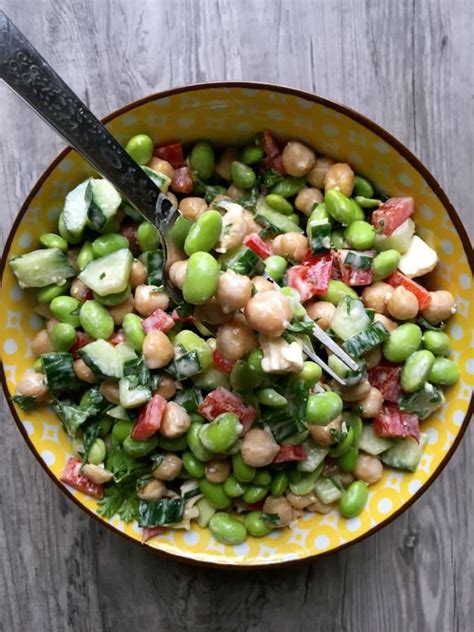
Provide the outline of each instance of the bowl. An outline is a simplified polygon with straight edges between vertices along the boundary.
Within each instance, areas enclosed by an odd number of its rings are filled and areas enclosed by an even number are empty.
[[[428,283],[431,287],[448,288],[456,297],[458,309],[447,328],[453,343],[453,356],[459,367],[462,379],[446,392],[446,404],[421,425],[430,438],[419,468],[413,475],[386,469],[382,479],[370,489],[366,510],[358,517],[347,520],[333,512],[327,515],[309,514],[301,518],[293,529],[278,530],[263,538],[251,538],[244,544],[234,547],[217,543],[208,532],[195,525],[190,532],[170,530],[144,544],[152,551],[189,561],[208,565],[238,567],[261,567],[281,564],[329,554],[361,540],[395,519],[425,491],[452,456],[469,422],[471,390],[474,380],[474,360],[469,357],[470,329],[474,316],[470,302],[472,257],[469,241],[460,219],[436,180],[411,152],[380,126],[346,107],[309,93],[279,86],[250,83],[216,83],[189,86],[155,94],[125,106],[104,119],[111,132],[124,144],[133,134],[148,133],[156,142],[176,138],[187,143],[205,137],[221,145],[246,142],[265,127],[273,129],[279,136],[302,140],[315,147],[319,154],[326,154],[347,162],[389,194],[413,196],[416,202],[415,218],[419,234],[438,251],[441,261]],[[123,523],[117,516],[108,521],[96,514],[96,501],[63,485],[58,479],[66,461],[73,453],[71,444],[54,413],[47,409],[23,412],[11,402],[15,383],[33,362],[30,342],[42,323],[33,311],[34,299],[17,286],[6,260],[34,248],[41,233],[54,230],[65,194],[91,173],[91,169],[72,149],[65,149],[50,165],[33,188],[20,210],[7,240],[2,265],[3,295],[2,354],[1,379],[15,422],[36,458],[57,485],[79,506],[100,522],[132,541],[140,543],[142,530],[136,525]]]

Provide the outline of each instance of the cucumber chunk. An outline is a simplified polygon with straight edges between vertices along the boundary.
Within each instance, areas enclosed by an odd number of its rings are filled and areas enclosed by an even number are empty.
[[[102,230],[109,219],[115,215],[121,204],[122,200],[120,195],[111,183],[104,179],[91,179],[90,183],[92,198],[88,210],[88,222],[91,227],[96,230]]]
[[[158,187],[162,192],[166,193],[171,183],[171,179],[167,176],[148,167],[142,166],[143,170],[146,174]]]
[[[117,378],[122,377],[122,362],[116,347],[104,340],[100,339],[82,347],[78,352],[83,360],[96,375]]]
[[[58,248],[48,248],[34,251],[11,258],[10,263],[12,270],[16,277],[21,288],[33,287],[40,288],[51,284],[62,285],[67,279],[76,275],[76,272],[69,262],[65,254]]]
[[[339,303],[331,321],[331,329],[337,336],[343,340],[347,340],[353,336],[366,329],[370,324],[370,319],[366,312],[365,307],[361,300],[355,299],[346,295]]]
[[[126,289],[130,274],[133,258],[131,252],[125,247],[110,254],[91,261],[80,274],[78,278],[89,288],[94,292],[100,296],[105,296],[122,292]]]
[[[381,455],[382,462],[386,465],[395,468],[415,472],[421,459],[428,437],[426,433],[421,433],[419,443],[412,437],[396,440],[395,445]]]
[[[377,251],[383,251],[391,249],[395,249],[403,255],[408,249],[415,231],[415,224],[412,219],[408,218],[389,236],[386,236],[382,234],[376,234],[374,246]]]
[[[66,229],[76,238],[80,238],[87,223],[89,209],[92,199],[92,185],[91,187],[92,178],[89,178],[76,187],[66,195],[63,211],[64,224]]]
[[[283,233],[292,232],[303,233],[303,229],[286,216],[270,208],[265,202],[264,198],[262,197],[257,201],[255,220],[263,226],[269,228],[276,233]]]
[[[134,388],[130,388],[130,382],[128,378],[122,378],[119,382],[119,392],[120,404],[124,409],[135,408],[147,403],[151,397],[151,391],[149,388],[142,386],[138,386]]]
[[[381,437],[375,434],[372,425],[364,425],[363,428],[362,433],[359,439],[359,448],[363,451],[373,456],[376,456],[390,449],[393,445],[393,440]]]
[[[338,500],[342,497],[343,491],[339,486],[335,484],[331,478],[324,477],[320,477],[315,484],[314,491],[318,499],[324,504],[330,504]]]

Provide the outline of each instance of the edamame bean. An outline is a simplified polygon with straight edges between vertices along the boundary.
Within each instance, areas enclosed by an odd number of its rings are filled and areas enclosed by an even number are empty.
[[[167,452],[174,452],[181,451],[185,450],[188,446],[187,444],[186,435],[171,438],[158,435],[157,439],[158,441],[158,447]]]
[[[145,333],[141,324],[142,320],[138,315],[130,313],[124,317],[122,325],[128,345],[129,344],[137,351],[141,351],[145,337]]]
[[[347,426],[352,428],[354,433],[353,442],[354,444],[358,443],[363,430],[363,423],[361,417],[355,413],[347,411],[342,412],[342,418],[343,422],[345,422]]]
[[[299,191],[305,184],[307,178],[303,177],[285,176],[281,181],[274,185],[270,193],[275,194],[285,198],[296,196]]]
[[[108,219],[103,227],[100,232],[103,234],[118,233],[120,226],[120,219],[118,214],[112,216]]]
[[[266,388],[258,390],[256,394],[258,402],[261,404],[271,408],[283,408],[288,405],[288,400],[274,389],[272,388]]]
[[[454,361],[441,357],[437,357],[434,362],[428,377],[429,382],[436,384],[449,386],[455,384],[459,379],[460,373],[458,368]]]
[[[40,304],[49,304],[54,299],[67,293],[69,289],[71,284],[69,281],[61,285],[52,284],[44,287],[37,291],[37,299]]]
[[[223,373],[213,366],[211,366],[191,378],[195,386],[200,389],[210,391],[220,387],[225,387],[231,389],[227,375]]]
[[[153,140],[147,135],[143,134],[139,134],[132,137],[127,143],[126,148],[127,153],[140,165],[146,165],[151,160],[153,153]]]
[[[103,438],[109,435],[112,425],[112,418],[106,415],[103,415],[98,421],[98,425],[100,429],[99,432],[99,436]]]
[[[252,481],[254,477],[256,472],[256,468],[248,465],[244,462],[240,452],[232,456],[232,463],[233,473],[236,479],[240,482],[247,483]]]
[[[64,221],[64,214],[62,211],[58,219],[58,231],[61,237],[70,244],[76,245],[81,241],[82,237],[80,236],[74,236],[66,227]]]
[[[326,209],[330,216],[342,225],[347,226],[354,220],[354,210],[349,198],[339,191],[335,189],[329,189],[325,194],[324,202],[326,207]]]
[[[94,255],[92,246],[92,242],[86,241],[81,248],[77,258],[77,265],[80,271],[81,271],[94,259]]]
[[[158,438],[154,436],[144,441],[134,440],[129,436],[124,439],[123,445],[125,452],[130,456],[135,458],[139,458],[145,456],[154,450],[155,450],[158,445]]]
[[[393,273],[397,268],[401,258],[401,254],[397,251],[393,249],[389,249],[378,254],[373,261],[373,267],[374,281],[380,281]]]
[[[292,205],[282,196],[274,193],[270,193],[272,194],[267,195],[265,199],[266,204],[271,208],[285,215],[290,215],[294,213],[294,209]]]
[[[227,451],[237,440],[242,429],[238,416],[233,413],[222,413],[211,422],[202,426],[199,435],[201,441],[205,448],[214,453],[219,453]]]
[[[356,196],[362,196],[368,198],[372,198],[374,194],[374,189],[370,182],[364,178],[360,176],[356,175],[354,178],[353,195]]]
[[[375,230],[373,226],[365,221],[355,220],[348,226],[344,232],[344,237],[350,247],[360,250],[366,250],[372,248],[375,240]]]
[[[289,486],[289,480],[288,475],[286,471],[283,470],[273,475],[272,481],[270,487],[270,492],[272,496],[280,497],[286,492]]]
[[[248,166],[239,161],[235,161],[231,163],[231,167],[230,169],[232,180],[235,186],[242,189],[246,189],[254,187],[257,181],[256,175],[254,171]]]
[[[322,377],[322,369],[315,363],[311,361],[304,361],[303,368],[300,372],[292,374],[291,378],[293,382],[294,381],[303,381],[308,388],[313,387]]]
[[[196,351],[197,353],[201,370],[207,369],[212,363],[212,352],[207,342],[195,333],[189,330],[181,330],[176,336],[174,340],[174,346],[176,347],[180,345],[188,352]]]
[[[404,323],[397,328],[383,344],[383,354],[386,359],[392,362],[404,362],[413,353],[419,348],[422,337],[422,333],[420,327],[412,323]]]
[[[429,350],[424,350],[420,351],[417,351],[408,357],[401,373],[401,387],[406,392],[412,393],[421,388],[426,381],[435,361],[435,357]]]
[[[122,420],[118,420],[114,425],[112,429],[112,437],[119,443],[123,443],[125,439],[129,436],[133,426],[133,422]]]
[[[339,229],[332,231],[330,237],[331,247],[334,249],[341,249],[345,247],[346,243],[344,238],[344,234],[343,230]]]
[[[261,500],[267,496],[269,491],[269,485],[264,486],[256,485],[255,486],[252,482],[245,491],[242,498],[246,503],[251,505]]]
[[[213,458],[213,454],[205,448],[200,439],[200,431],[204,424],[200,423],[193,422],[187,432],[186,437],[187,443],[194,456],[201,461],[207,461]]]
[[[156,227],[149,222],[142,222],[138,227],[136,236],[139,247],[142,252],[147,252],[152,251],[157,249],[160,244],[160,238],[159,233]]]
[[[340,513],[346,518],[351,518],[356,516],[361,513],[365,506],[368,498],[368,485],[361,480],[351,483],[340,499],[339,506]]]
[[[288,471],[289,483],[291,484],[295,484],[299,483],[302,477],[302,471],[298,470],[293,467]]]
[[[373,199],[362,196],[355,196],[355,199],[358,204],[363,208],[371,209],[380,207],[382,203],[382,201],[377,199]]]
[[[244,523],[246,527],[249,534],[255,537],[262,537],[268,535],[273,529],[270,522],[266,521],[264,515],[262,511],[252,511],[245,514]]]
[[[196,252],[189,257],[183,288],[183,295],[185,300],[190,303],[196,305],[203,304],[213,297],[216,292],[219,281],[219,264],[213,256],[205,252]]]
[[[257,163],[261,161],[265,155],[263,149],[257,145],[253,144],[251,145],[247,145],[243,147],[240,153],[240,161],[246,165],[252,165]]]
[[[441,331],[433,331],[429,330],[424,332],[422,339],[422,341],[424,348],[432,352],[436,356],[445,356],[450,352],[451,348],[449,336],[445,333]]]
[[[57,248],[63,251],[63,252],[67,252],[68,248],[68,243],[64,238],[59,235],[52,233],[46,233],[41,235],[39,239],[41,245],[47,248]]]
[[[92,445],[89,451],[88,458],[88,462],[95,465],[99,465],[104,462],[106,454],[106,447],[104,442],[102,438],[97,438]]]
[[[288,220],[292,221],[295,224],[299,226],[300,224],[300,215],[296,213],[292,213],[292,214],[287,216]]]
[[[325,294],[321,296],[321,300],[329,301],[330,302],[337,306],[344,296],[350,296],[357,299],[357,293],[350,287],[345,284],[341,281],[331,279],[328,284],[328,288]]]
[[[238,545],[244,543],[247,537],[247,530],[245,524],[225,512],[216,512],[211,518],[209,522],[209,529],[216,540],[224,544],[231,545]]]
[[[76,339],[76,332],[73,326],[66,323],[57,323],[52,329],[50,333],[50,339],[54,349],[60,352],[64,352],[69,351]]]
[[[93,292],[94,300],[103,305],[110,306],[118,305],[126,300],[131,294],[131,287],[127,285],[126,289],[121,292],[114,294],[109,294],[105,296],[101,296]]]
[[[265,259],[264,263],[265,271],[272,279],[276,281],[280,281],[283,277],[287,269],[288,263],[284,258],[278,255],[272,255]]]
[[[215,210],[210,210],[203,213],[192,226],[188,234],[184,243],[184,250],[188,256],[198,252],[207,252],[212,249],[220,238],[222,227],[222,218],[219,212]]]
[[[308,223],[318,220],[326,220],[331,223],[334,221],[327,211],[326,206],[323,201],[322,203],[318,204],[311,214],[308,220]]]
[[[42,360],[41,358],[38,358],[35,362],[33,366],[34,371],[38,373],[43,373],[44,371],[43,367]]]
[[[101,338],[106,339],[112,335],[115,325],[112,317],[106,308],[96,301],[94,300],[88,300],[80,307],[80,323],[85,332],[90,336],[97,339]]]
[[[336,392],[330,391],[325,391],[327,392],[310,395],[307,402],[305,420],[308,425],[325,425],[332,421],[341,414],[343,403],[341,398]]]
[[[201,478],[198,483],[200,491],[208,501],[211,506],[216,509],[224,509],[230,506],[232,499],[224,492],[223,485],[219,483],[213,483],[205,478]]]
[[[292,493],[296,495],[301,496],[311,493],[313,491],[315,484],[321,473],[322,465],[312,472],[301,472],[301,478],[296,482],[290,482],[289,488]]]
[[[260,375],[252,370],[247,362],[243,360],[239,360],[234,365],[229,377],[230,384],[232,388],[238,391],[251,391],[259,385],[261,384],[261,379]]]
[[[80,325],[79,312],[81,306],[80,302],[75,298],[68,296],[60,296],[53,299],[50,304],[50,309],[54,316],[60,321],[76,327]]]
[[[112,234],[101,235],[92,242],[92,252],[95,259],[112,253],[118,250],[129,247],[129,242],[123,235],[111,233]]]
[[[188,474],[193,478],[199,479],[203,477],[205,470],[205,466],[204,462],[200,460],[190,451],[186,450],[182,455],[183,466]]]
[[[338,443],[335,447],[331,449],[329,453],[332,458],[337,458],[345,454],[349,449],[352,445],[354,441],[354,431],[352,427],[349,427],[347,433]]]
[[[236,498],[242,496],[247,488],[247,486],[239,481],[232,474],[224,481],[223,485],[224,491],[228,496],[232,498]]]
[[[262,368],[262,361],[264,356],[263,352],[260,348],[256,348],[251,351],[248,358],[248,364],[252,371],[261,376],[265,375]]]
[[[180,216],[173,225],[168,234],[173,243],[179,247],[183,247],[187,236],[190,230],[194,223],[192,220],[190,220],[183,216]]]
[[[344,454],[337,459],[337,464],[340,469],[346,472],[352,472],[356,465],[358,453],[358,447],[353,444]]]
[[[203,180],[209,179],[212,175],[215,168],[215,156],[213,147],[208,141],[200,141],[195,143],[192,149],[190,157],[190,164],[193,170],[197,172],[198,176]]]
[[[252,482],[254,485],[263,486],[270,486],[272,479],[270,472],[268,470],[259,468],[256,473]]]
[[[349,198],[349,200],[352,206],[353,214],[353,221],[365,221],[365,214],[362,208],[355,199],[351,198]]]

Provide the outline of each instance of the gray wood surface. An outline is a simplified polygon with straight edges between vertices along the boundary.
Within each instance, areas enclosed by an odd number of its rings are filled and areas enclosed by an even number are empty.
[[[288,569],[242,574],[196,568],[157,558],[99,527],[61,494],[36,463],[4,409],[0,446],[0,629],[9,632],[119,631],[126,630],[215,631],[282,630],[460,632],[471,629],[474,612],[474,509],[472,481],[473,427],[468,433],[448,467],[421,500],[394,523],[364,543],[323,560]],[[473,233],[472,192],[472,110],[474,94],[474,4],[467,0],[88,0],[3,0],[2,7],[98,115],[157,90],[201,80],[242,79],[276,82],[312,90],[349,104],[382,124],[413,149],[438,178]],[[0,87],[2,169],[0,174],[2,197],[2,244],[20,204],[39,175],[61,147],[61,141],[4,87]]]

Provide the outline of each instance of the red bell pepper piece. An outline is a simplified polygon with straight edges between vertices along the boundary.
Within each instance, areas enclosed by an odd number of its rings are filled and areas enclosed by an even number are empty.
[[[372,213],[372,223],[376,230],[381,231],[384,235],[389,236],[407,219],[414,213],[414,199],[410,197],[402,197],[398,198],[390,198]]]
[[[176,169],[184,166],[184,157],[182,144],[178,142],[170,142],[155,146],[153,153],[153,155],[157,157],[170,163],[172,167]]]
[[[306,254],[302,262],[308,263],[305,265],[294,266],[288,270],[287,275],[289,286],[297,290],[303,303],[317,295],[322,295],[326,293],[331,275],[333,263],[332,254],[316,255],[318,256]]]
[[[226,374],[230,374],[235,364],[235,362],[228,360],[221,355],[217,349],[213,353],[213,362],[215,367],[222,372]]]
[[[276,172],[281,175],[285,175],[285,171],[283,166],[281,154],[280,150],[269,129],[264,129],[262,136],[262,147],[269,160],[271,168]]]
[[[136,258],[140,253],[140,249],[137,238],[138,223],[129,222],[121,225],[119,230],[120,234],[124,236],[128,240],[130,249],[132,253]]]
[[[191,193],[193,189],[193,183],[192,174],[190,168],[186,166],[175,169],[174,177],[171,183],[171,187],[173,191],[180,193]]]
[[[265,498],[262,499],[254,503],[247,503],[247,506],[253,511],[261,511],[265,502]]]
[[[174,309],[171,315],[174,321],[177,322],[192,322],[194,321],[194,317],[191,313],[189,316],[183,317],[179,315],[176,309]]]
[[[303,445],[294,445],[284,444],[286,445],[281,445],[279,453],[276,456],[273,461],[273,463],[278,463],[294,461],[303,461],[307,459],[307,454],[305,449]]]
[[[160,308],[157,308],[151,315],[146,318],[142,320],[142,326],[145,333],[149,333],[156,330],[161,331],[165,333],[173,327],[175,323],[174,319],[168,314]]]
[[[102,499],[104,492],[104,485],[95,483],[84,474],[80,472],[82,461],[76,457],[70,457],[67,462],[61,475],[60,480],[64,483],[82,492],[87,495],[97,499]]]
[[[81,348],[92,342],[92,338],[91,338],[85,333],[80,331],[76,331],[76,338],[74,343],[69,352],[73,355],[74,360],[80,359],[80,356],[78,352],[80,348]]]
[[[120,329],[115,332],[112,335],[108,340],[109,342],[115,346],[122,343],[126,342],[125,332],[121,329]]]
[[[403,286],[407,290],[413,293],[416,297],[418,301],[420,310],[426,309],[429,305],[431,301],[431,297],[428,290],[416,282],[402,274],[401,272],[397,271],[384,280],[393,287]]]
[[[256,410],[250,405],[244,404],[240,398],[223,387],[219,387],[208,394],[201,403],[198,408],[198,412],[204,416],[207,420],[212,421],[220,414],[226,412],[231,412],[237,415],[241,423],[244,427],[241,434],[245,434],[251,427],[256,417]]]
[[[396,403],[401,395],[400,377],[401,378],[402,367],[403,366],[384,361],[369,370],[368,374],[368,378],[371,385],[376,388],[382,393],[384,400],[392,403]]]
[[[142,532],[141,543],[143,544],[147,542],[149,540],[158,535],[164,534],[166,530],[165,528],[161,526],[156,526],[158,527],[153,527],[149,528],[145,527],[142,528]]]
[[[343,282],[350,286],[363,286],[372,284],[373,280],[373,268],[365,269],[356,268],[343,262],[349,250],[342,249],[337,252],[336,258],[338,262],[338,266],[341,274],[341,278]],[[362,255],[366,254],[370,256],[375,255],[374,251],[360,251],[361,256]]]
[[[263,241],[261,237],[256,233],[251,233],[244,238],[243,243],[262,259],[265,259],[273,254],[273,251],[270,245]]]
[[[419,442],[420,437],[419,422],[419,418],[415,415],[403,412],[399,410],[398,406],[391,404],[385,404],[373,422],[373,427],[375,434],[382,437],[395,438],[404,438],[410,436]]]
[[[132,428],[131,435],[132,439],[143,441],[146,440],[152,436],[159,430],[167,402],[162,396],[155,394],[141,409],[139,414]]]

